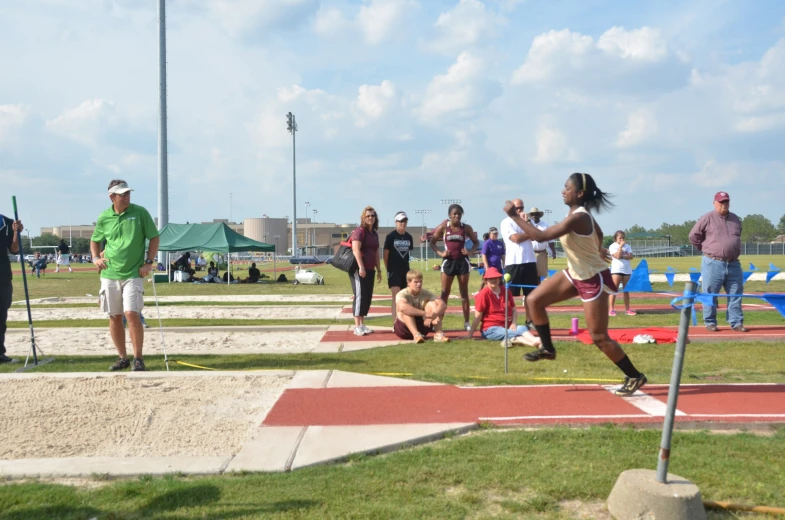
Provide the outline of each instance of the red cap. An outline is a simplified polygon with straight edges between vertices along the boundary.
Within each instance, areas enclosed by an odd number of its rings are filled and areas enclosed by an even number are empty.
[[[493,267],[489,267],[485,272],[483,276],[483,279],[487,279],[502,278],[503,276],[499,270],[497,268]]]
[[[717,202],[729,201],[731,199],[730,198],[727,192],[721,191],[716,193],[714,197],[714,201]]]

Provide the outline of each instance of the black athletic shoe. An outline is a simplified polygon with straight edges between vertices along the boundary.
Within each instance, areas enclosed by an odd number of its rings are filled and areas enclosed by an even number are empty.
[[[111,371],[116,371],[126,369],[130,367],[130,361],[126,358],[127,359],[122,358],[118,358],[118,359],[110,368]]]
[[[633,394],[647,383],[647,379],[645,375],[641,373],[640,378],[633,378],[625,377],[625,381],[621,388],[615,391],[615,395],[624,396],[628,396]]]
[[[0,363],[10,363],[14,360],[4,354],[3,354],[1,355],[0,356]]]
[[[523,357],[526,361],[534,362],[538,361],[542,359],[551,360],[555,360],[556,356],[556,352],[547,350],[540,348],[540,349],[526,353]]]
[[[133,364],[132,371],[146,371],[146,368],[144,363],[142,359],[136,358],[135,357]]]

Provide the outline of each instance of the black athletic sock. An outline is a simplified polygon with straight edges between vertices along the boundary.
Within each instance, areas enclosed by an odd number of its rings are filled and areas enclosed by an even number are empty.
[[[537,332],[542,343],[541,348],[550,352],[555,352],[555,348],[552,341],[550,327],[549,323],[542,325],[534,325]]]
[[[626,354],[621,360],[615,363],[623,372],[626,376],[635,379],[639,378],[642,374],[637,370],[629,359]]]

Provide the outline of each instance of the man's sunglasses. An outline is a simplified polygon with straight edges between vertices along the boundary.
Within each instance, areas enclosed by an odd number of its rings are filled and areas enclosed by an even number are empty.
[[[516,211],[523,211],[524,209],[524,207],[522,206],[515,206]]]

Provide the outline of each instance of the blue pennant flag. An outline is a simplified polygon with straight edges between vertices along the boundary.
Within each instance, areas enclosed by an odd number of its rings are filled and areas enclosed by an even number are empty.
[[[701,273],[699,272],[690,272],[689,275],[691,281],[695,283],[697,283],[701,276]]]
[[[673,287],[674,284],[675,274],[674,272],[666,272],[665,275],[667,281],[670,287]]]
[[[550,277],[554,275],[557,271],[558,270],[549,269],[548,272],[548,277]]]
[[[750,271],[754,271],[757,270],[756,266],[753,265],[755,264],[750,263],[749,266]]]
[[[743,272],[743,282],[746,283],[749,278],[753,273],[750,271],[746,272]]]
[[[769,267],[769,271],[767,272],[766,279],[766,284],[767,284],[780,272],[779,268],[773,265],[773,263],[770,263]]]
[[[769,293],[763,295],[763,299],[773,306],[785,318],[785,294],[773,294]]]
[[[625,285],[623,291],[626,292],[651,292],[653,291],[649,276],[648,264],[646,260],[642,259],[632,273],[631,277]]]

